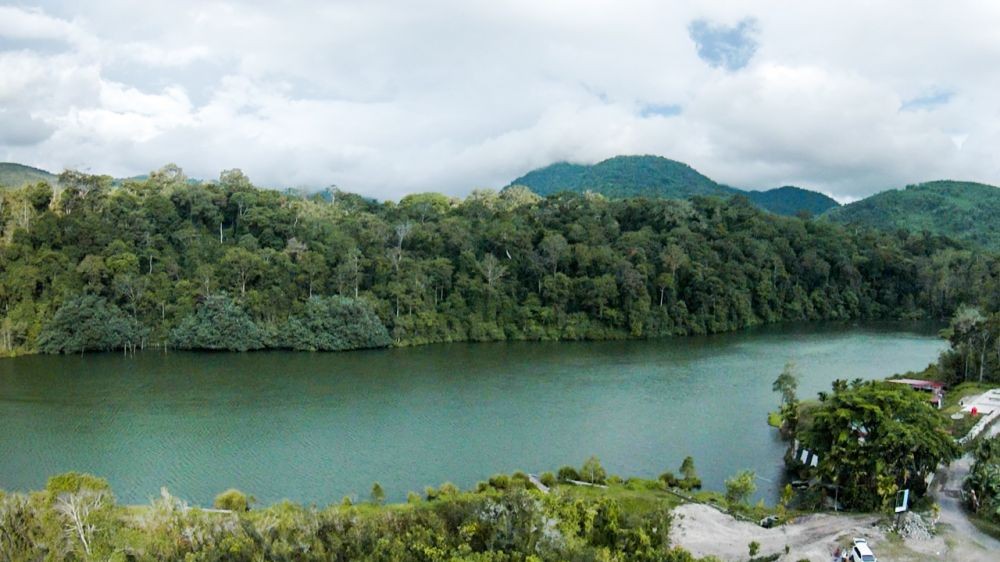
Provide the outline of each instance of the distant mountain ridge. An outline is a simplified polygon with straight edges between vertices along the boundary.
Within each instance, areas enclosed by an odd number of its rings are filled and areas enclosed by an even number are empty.
[[[789,216],[805,212],[812,216],[818,216],[832,209],[837,209],[841,205],[835,200],[824,194],[794,186],[784,186],[763,191],[752,191],[746,192],[749,198],[759,206],[774,213]]]
[[[617,156],[592,165],[586,165],[561,162],[532,171],[510,183],[514,185],[524,185],[540,195],[545,196],[564,191],[591,191],[615,198],[635,196],[685,198],[697,195],[729,196],[739,191],[734,189],[718,184],[686,164],[658,156]]]
[[[18,188],[28,184],[32,184],[42,181],[46,182],[54,186],[58,183],[58,177],[47,171],[22,164],[6,162],[0,162],[0,187],[14,188]]]
[[[592,191],[612,198],[639,197],[684,199],[695,196],[731,197],[735,195],[744,195],[761,208],[781,215],[795,215],[801,212],[818,215],[840,204],[823,194],[792,186],[787,186],[765,191],[742,190],[715,182],[687,164],[658,156],[644,155],[640,156],[618,156],[590,165],[558,163],[534,170],[514,180],[510,185],[523,185],[543,197],[564,191],[581,192]]]
[[[888,230],[902,229],[919,232],[924,231],[970,242],[994,250],[1000,250],[1000,188],[982,183],[941,180],[906,186],[904,189],[883,191],[861,200],[829,211],[821,218],[839,223],[856,224]]]
[[[682,199],[698,195],[724,197],[742,195],[761,208],[780,215],[794,215],[805,212],[822,220],[846,224],[854,224],[890,231],[903,229],[946,236],[1000,252],[1000,188],[982,183],[944,180],[908,185],[903,189],[883,191],[856,202],[842,206],[827,195],[793,186],[785,186],[763,191],[743,190],[717,183],[686,164],[656,156],[618,156],[593,165],[558,163],[534,170],[516,179],[507,186],[523,185],[542,196],[568,191],[581,192],[594,191],[612,198],[637,197]],[[58,176],[47,171],[22,164],[3,162],[0,166],[0,188],[17,188],[44,180],[58,189]],[[320,192],[317,196],[330,198],[333,194]],[[118,185],[127,180],[117,179],[114,183]],[[200,182],[189,178],[189,183]]]

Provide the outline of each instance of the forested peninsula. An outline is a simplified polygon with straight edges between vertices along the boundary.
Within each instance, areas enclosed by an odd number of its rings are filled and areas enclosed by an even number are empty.
[[[171,164],[141,179],[120,181],[68,171],[60,175],[56,191],[47,182],[0,192],[0,311],[0,350],[5,354],[165,348],[235,350],[267,349],[334,350],[458,341],[634,338],[719,332],[786,320],[949,317],[961,304],[998,310],[1000,260],[956,241],[929,234],[893,233],[767,213],[743,198],[697,197],[686,200],[631,198],[612,200],[590,193],[561,193],[542,198],[521,187],[475,191],[463,200],[432,193],[408,195],[398,202],[379,202],[334,190],[312,195],[256,188],[240,170],[225,170],[215,182],[193,182]]]

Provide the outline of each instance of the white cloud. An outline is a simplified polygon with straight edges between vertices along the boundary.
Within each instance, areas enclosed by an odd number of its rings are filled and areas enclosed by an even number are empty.
[[[374,196],[396,198],[410,191],[435,190],[461,195],[478,186],[501,186],[531,168],[563,159],[590,162],[622,153],[656,153],[687,162],[720,182],[754,188],[796,183],[847,199],[907,183],[943,177],[1000,183],[1000,163],[994,158],[1000,139],[1000,35],[1000,6],[976,1],[797,2],[509,1],[433,0],[419,4],[386,0],[359,2],[112,2],[47,2],[37,7],[0,6],[0,123],[10,131],[0,137],[0,158],[56,169],[67,166],[120,175],[139,174],[174,160],[194,177],[215,177],[222,168],[241,167],[261,185],[319,187],[333,183]],[[708,65],[688,32],[697,20],[708,30],[740,30],[740,22],[752,22],[755,50],[740,50],[735,64]]]

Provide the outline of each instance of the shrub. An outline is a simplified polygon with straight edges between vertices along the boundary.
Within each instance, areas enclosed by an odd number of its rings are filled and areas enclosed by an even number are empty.
[[[672,472],[668,471],[659,476],[659,480],[663,481],[668,487],[677,487],[679,482],[675,475]]]
[[[563,466],[557,472],[559,481],[580,480],[580,476],[576,469],[572,467],[568,466]]]
[[[278,338],[280,346],[297,350],[320,351],[335,351],[389,346],[392,342],[388,331],[369,304],[363,300],[344,297],[318,297],[314,296],[307,301],[303,311],[290,317]]]
[[[237,489],[228,489],[215,497],[213,505],[216,509],[222,509],[237,512],[244,512],[249,511],[253,499]]]
[[[149,331],[104,298],[93,295],[82,295],[71,299],[63,303],[39,334],[38,345],[40,351],[51,354],[64,353],[82,353],[86,351],[106,351],[136,347]]]
[[[756,489],[755,480],[756,476],[754,472],[750,470],[744,470],[729,479],[725,480],[725,484],[726,492],[725,496],[727,504],[732,508],[745,504]]]
[[[492,476],[489,480],[489,485],[498,490],[505,490],[511,487],[511,481],[510,477],[504,474],[499,474]]]
[[[372,487],[370,495],[372,503],[376,505],[380,505],[384,503],[385,497],[385,493],[379,482],[375,482]]]
[[[50,477],[47,481],[45,490],[53,497],[66,493],[75,493],[86,490],[89,491],[110,493],[111,489],[108,480],[85,473],[73,472],[69,472]]]
[[[551,472],[543,472],[540,476],[539,481],[544,485],[548,487],[555,486],[557,482],[555,475]]]
[[[195,313],[183,319],[170,335],[170,342],[173,347],[180,349],[198,349],[244,351],[263,348],[265,342],[262,331],[246,312],[224,293],[206,297]]]
[[[598,457],[592,455],[584,464],[579,473],[582,479],[587,482],[595,484],[603,484],[606,480],[606,471],[602,466]]]
[[[700,478],[695,477],[693,478],[684,478],[677,482],[677,486],[686,491],[690,491],[694,489],[701,489],[702,485],[702,482]]]

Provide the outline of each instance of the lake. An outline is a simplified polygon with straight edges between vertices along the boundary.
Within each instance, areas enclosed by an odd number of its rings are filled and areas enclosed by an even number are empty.
[[[74,469],[108,478],[120,502],[145,503],[163,487],[195,504],[209,505],[216,493],[235,486],[266,504],[283,499],[326,505],[349,495],[365,499],[374,481],[380,481],[390,500],[402,500],[407,492],[448,481],[467,488],[497,472],[556,470],[566,463],[578,467],[590,455],[598,455],[610,473],[654,478],[666,469],[676,472],[684,456],[692,455],[706,488],[722,489],[724,479],[744,467],[758,472],[758,496],[773,502],[779,488],[784,445],[766,422],[767,411],[775,409],[780,397],[770,387],[786,361],[795,361],[801,374],[800,397],[813,396],[836,379],[875,378],[926,367],[946,346],[935,336],[938,326],[913,323],[815,323],[775,325],[731,334],[641,341],[457,344],[339,353],[141,353],[137,355],[33,356],[0,360],[0,488],[11,490],[39,489],[50,475]]]

